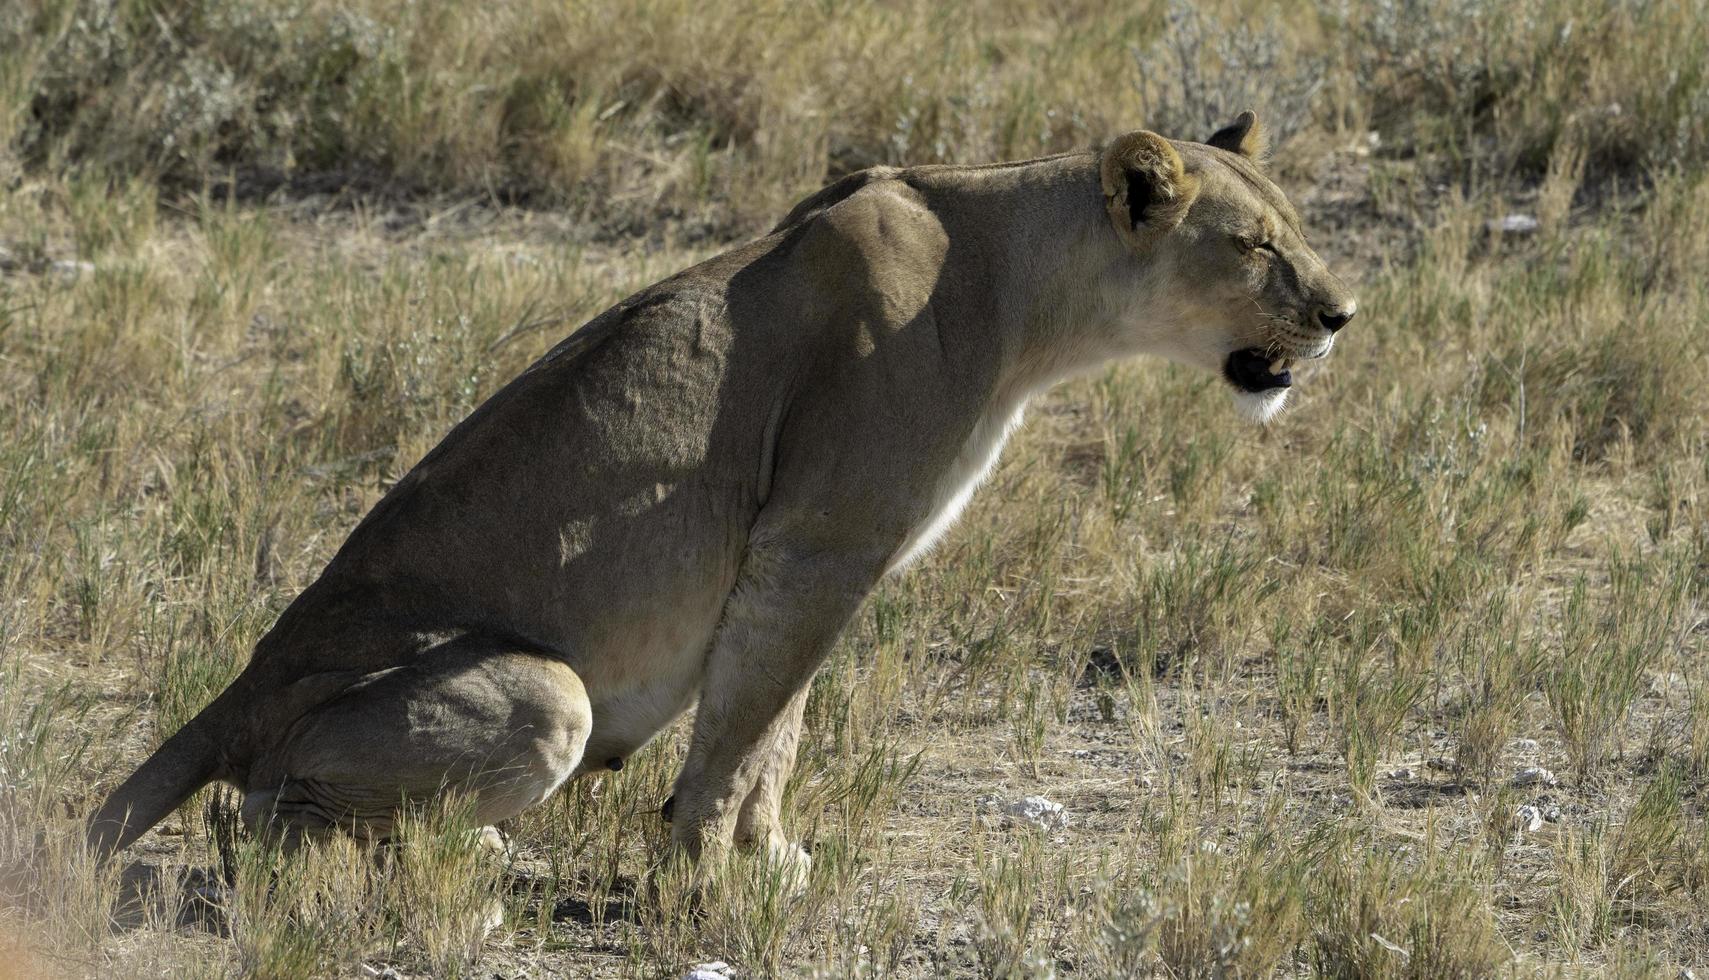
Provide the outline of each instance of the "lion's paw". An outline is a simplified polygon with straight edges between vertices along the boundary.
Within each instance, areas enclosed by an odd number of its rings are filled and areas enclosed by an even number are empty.
[[[812,858],[805,849],[787,840],[778,839],[770,842],[767,848],[767,861],[793,894],[798,894],[806,890],[810,877]]]

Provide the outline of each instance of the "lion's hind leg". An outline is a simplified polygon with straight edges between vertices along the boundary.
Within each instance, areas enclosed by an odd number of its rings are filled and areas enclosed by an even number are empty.
[[[541,654],[503,649],[491,644],[459,639],[424,653],[410,663],[366,676],[297,721],[271,754],[254,768],[242,810],[246,824],[283,834],[288,843],[337,828],[375,841],[391,837],[401,807],[421,805],[451,792],[470,799],[476,826],[504,821],[548,797],[578,766],[591,726],[591,708],[579,677],[563,662]]]

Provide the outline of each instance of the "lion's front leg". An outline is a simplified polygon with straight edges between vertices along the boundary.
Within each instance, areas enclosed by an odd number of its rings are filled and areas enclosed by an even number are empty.
[[[765,851],[777,863],[792,866],[793,873],[804,880],[811,863],[806,851],[789,840],[783,829],[780,812],[783,793],[796,761],[808,688],[804,686],[790,702],[768,741],[759,748],[759,774],[754,786],[740,807],[735,828],[734,841],[739,848]]]
[[[800,854],[784,839],[776,810],[794,758],[808,684],[841,630],[869,590],[883,563],[818,552],[810,559],[794,560],[752,551],[728,603],[710,654],[688,755],[673,796],[672,836],[693,857],[724,850],[732,843],[790,847],[781,857]]]

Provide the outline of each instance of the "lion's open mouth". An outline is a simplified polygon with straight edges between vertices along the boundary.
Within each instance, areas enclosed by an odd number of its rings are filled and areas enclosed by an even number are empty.
[[[1229,355],[1224,366],[1224,375],[1231,384],[1246,392],[1257,393],[1277,388],[1292,387],[1291,367],[1292,359],[1287,357],[1274,357],[1257,348],[1248,348],[1236,351]]]

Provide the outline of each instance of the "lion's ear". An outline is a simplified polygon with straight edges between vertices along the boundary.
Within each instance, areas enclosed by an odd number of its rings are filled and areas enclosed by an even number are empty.
[[[1258,123],[1256,115],[1251,109],[1240,113],[1233,122],[1217,131],[1206,140],[1207,145],[1254,159],[1262,159],[1268,151],[1267,139],[1263,129]]]
[[[1186,215],[1199,190],[1198,177],[1185,172],[1180,156],[1167,140],[1151,132],[1137,131],[1118,137],[1104,150],[1100,167],[1102,189],[1110,216],[1123,238],[1136,246],[1148,244],[1176,227]]]

